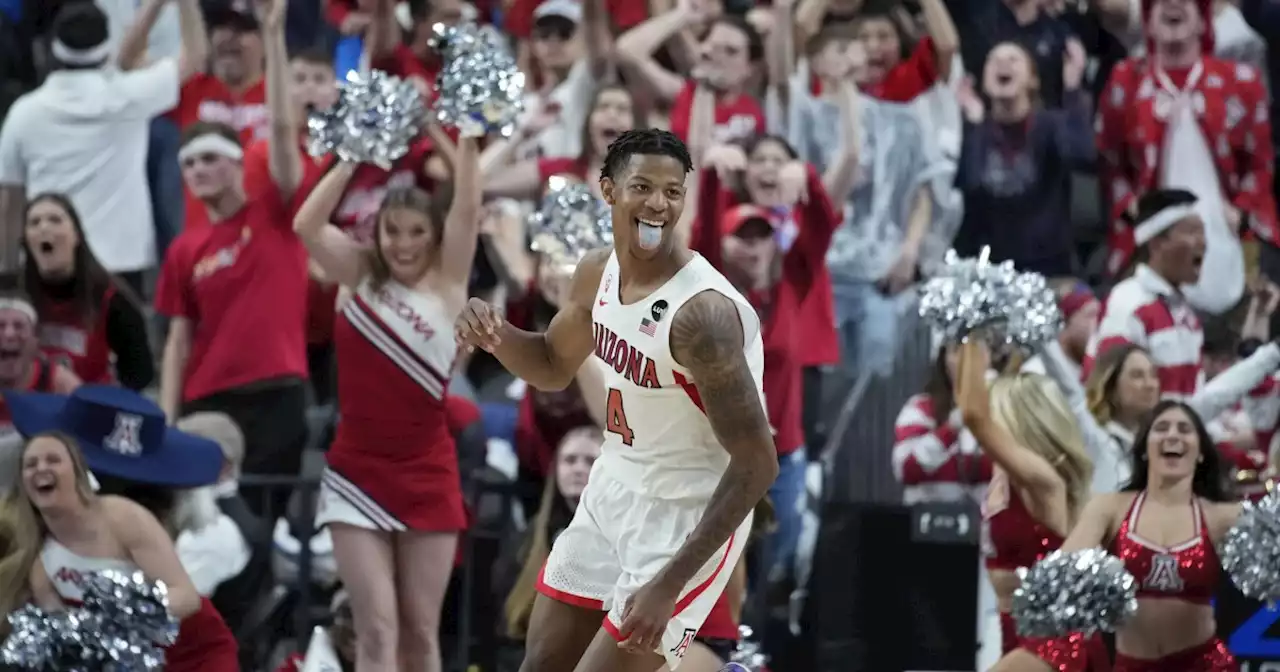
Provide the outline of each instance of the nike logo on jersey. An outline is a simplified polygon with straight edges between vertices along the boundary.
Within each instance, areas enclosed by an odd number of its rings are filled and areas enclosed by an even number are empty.
[[[654,361],[615,333],[597,322],[593,324],[596,342],[595,355],[630,382],[639,387],[658,390],[661,386],[659,382]]]
[[[602,307],[607,305],[607,302],[603,299],[599,299],[598,301],[598,305]]]

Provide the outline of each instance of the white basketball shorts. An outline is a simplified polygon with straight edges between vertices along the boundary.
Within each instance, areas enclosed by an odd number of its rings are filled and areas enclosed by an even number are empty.
[[[608,476],[603,469],[594,469],[571,522],[555,541],[536,586],[543,595],[567,604],[607,612],[601,627],[621,641],[619,630],[627,598],[656,576],[671,559],[701,519],[708,501],[704,499],[660,499],[637,493]],[[727,542],[718,550],[683,589],[658,651],[675,671],[690,644],[723,591],[741,555],[751,529],[752,515],[748,515]]]

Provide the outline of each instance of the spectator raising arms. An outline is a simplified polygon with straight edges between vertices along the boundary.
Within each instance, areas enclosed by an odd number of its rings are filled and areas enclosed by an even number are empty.
[[[710,28],[699,46],[698,63],[689,78],[671,72],[655,60],[654,54],[680,31],[692,25],[700,25],[709,20],[714,0],[681,0],[674,10],[647,20],[619,37],[616,48],[620,64],[637,74],[644,85],[652,88],[661,103],[669,103],[671,107],[670,130],[682,139],[690,138],[694,93],[700,89],[710,90],[715,96],[713,141],[719,143],[747,140],[765,129],[763,111],[748,89],[755,67],[764,55],[761,37],[752,25],[740,17],[726,15],[710,19]]]
[[[921,0],[920,5],[928,34],[912,47],[908,43],[905,27],[896,16],[897,8],[891,9],[889,4],[865,6],[858,19],[858,38],[867,52],[867,92],[874,97],[893,102],[910,102],[933,86],[936,81],[948,81],[954,56],[959,48],[959,39],[950,15],[941,0]]]
[[[58,13],[52,46],[53,62],[57,68],[40,88],[22,97],[10,110],[0,134],[0,226],[15,227],[2,237],[6,259],[0,259],[0,269],[15,272],[26,198],[41,193],[63,193],[84,217],[83,226],[88,244],[107,270],[119,274],[141,295],[141,271],[155,264],[154,232],[145,169],[148,131],[151,118],[175,107],[181,77],[193,71],[201,56],[186,43],[179,59],[162,59],[134,72],[121,73],[108,66],[110,48],[106,16],[92,3],[67,3]],[[184,26],[199,21],[197,0],[179,0],[180,19]],[[145,42],[146,32],[136,39]]]
[[[982,91],[991,102],[989,111],[967,79],[960,89],[960,102],[965,121],[957,179],[965,200],[964,218],[955,242],[956,251],[965,256],[976,256],[983,246],[990,246],[993,261],[1011,260],[1019,270],[1035,272],[1051,277],[1072,274],[1075,243],[1070,219],[1071,175],[1074,170],[1089,170],[1096,160],[1089,95],[1080,89],[1086,65],[1085,49],[1077,40],[1068,43],[1062,79],[1065,90],[1062,110],[1044,110],[1040,102],[1040,81],[1031,52],[1011,41],[999,44],[988,55],[982,77]]]
[[[532,198],[540,193],[549,177],[557,175],[568,176],[587,184],[596,195],[601,196],[598,179],[608,147],[620,134],[637,126],[635,104],[629,89],[617,84],[605,84],[596,90],[588,108],[589,112],[581,125],[574,129],[581,137],[582,154],[576,156],[555,158],[533,158],[509,163],[518,145],[527,138],[537,137],[563,115],[560,107],[551,106],[526,117],[518,127],[515,138],[493,142],[481,156],[481,169],[484,175],[485,195],[518,198]]]
[[[1196,197],[1195,209],[1203,223],[1204,272],[1184,289],[1189,300],[1200,309],[1219,314],[1233,307],[1242,296],[1246,278],[1239,236],[1248,229],[1271,245],[1280,240],[1272,191],[1273,153],[1267,99],[1260,73],[1254,67],[1213,58],[1214,35],[1209,25],[1211,0],[1143,0],[1142,7],[1150,55],[1144,59],[1131,58],[1115,67],[1099,103],[1097,134],[1103,181],[1109,188],[1112,231],[1108,271],[1118,274],[1143,242],[1127,224],[1140,216],[1138,198],[1157,189],[1185,190]]]
[[[160,403],[171,420],[194,411],[221,411],[232,417],[244,432],[246,443],[244,471],[251,474],[297,475],[307,434],[304,384],[307,374],[305,345],[306,251],[290,227],[290,202],[302,179],[302,167],[287,89],[287,68],[282,24],[286,0],[271,0],[260,5],[266,37],[268,98],[272,117],[269,159],[271,184],[246,193],[242,161],[244,154],[236,130],[222,124],[200,121],[186,129],[180,156],[186,185],[200,201],[211,225],[187,228],[169,250],[157,284],[157,311],[172,318],[162,360]],[[287,492],[274,503],[282,507]]]
[[[814,336],[803,331],[804,304],[825,279],[821,271],[831,238],[840,221],[823,182],[846,191],[857,163],[856,146],[850,144],[825,176],[795,158],[791,148],[780,138],[766,137],[755,143],[749,156],[735,146],[715,146],[706,152],[707,169],[702,177],[696,202],[699,210],[691,248],[702,255],[743,293],[760,317],[765,359],[764,395],[779,462],[779,473],[769,493],[777,512],[777,530],[766,537],[765,576],[777,582],[789,574],[800,532],[806,463],[802,422],[804,350],[813,347]],[[843,135],[856,136],[856,95],[850,84],[843,88]],[[746,202],[730,207],[731,195],[722,189],[723,182],[739,181],[745,186]]]
[[[21,281],[24,289],[31,295],[40,318],[39,341],[43,354],[72,371],[82,380],[89,383],[118,382],[129,389],[140,390],[150,385],[155,377],[155,367],[140,299],[104,269],[88,246],[78,213],[67,197],[58,194],[40,194],[28,203],[23,245],[25,263]]]
[[[317,523],[330,526],[340,575],[351,596],[357,639],[357,668],[363,672],[440,671],[439,616],[456,549],[457,533],[467,526],[454,441],[449,429],[445,397],[458,349],[450,328],[468,299],[467,286],[476,249],[481,200],[476,139],[461,138],[451,205],[447,195],[430,196],[414,187],[390,189],[376,217],[372,249],[355,242],[328,220],[358,166],[341,162],[324,177],[299,210],[294,227],[327,277],[353,292],[335,328],[340,422],[323,479]]]
[[[526,109],[535,110],[545,107],[554,107],[559,112],[554,121],[535,136],[527,139],[535,142],[538,156],[551,159],[560,158],[575,159],[585,154],[581,130],[591,111],[592,93],[611,67],[610,51],[612,43],[602,0],[545,0],[534,10],[532,39],[529,43],[534,82],[540,83],[540,88],[526,97]]]

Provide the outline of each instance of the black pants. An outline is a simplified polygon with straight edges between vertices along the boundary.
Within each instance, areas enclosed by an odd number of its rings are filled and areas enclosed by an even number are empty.
[[[183,414],[207,411],[226,413],[238,424],[245,438],[245,452],[242,468],[244,475],[295,477],[300,475],[302,455],[307,443],[306,394],[302,380],[293,380],[274,385],[224,391],[184,404]],[[246,500],[255,514],[269,520],[284,515],[293,488],[281,486],[271,488],[261,494],[250,491],[245,493]]]

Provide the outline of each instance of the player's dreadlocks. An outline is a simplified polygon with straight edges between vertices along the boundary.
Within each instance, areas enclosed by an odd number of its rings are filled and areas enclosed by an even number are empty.
[[[623,169],[633,155],[654,155],[669,156],[681,162],[686,173],[693,170],[693,162],[687,147],[677,136],[670,132],[656,129],[635,129],[624,132],[609,145],[603,164],[600,177],[615,179],[619,171]]]

